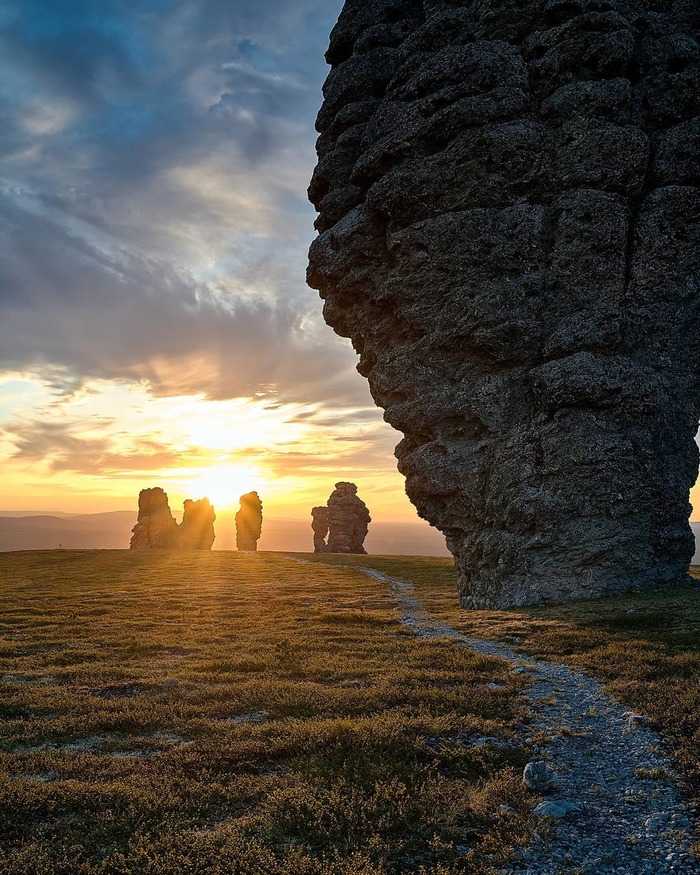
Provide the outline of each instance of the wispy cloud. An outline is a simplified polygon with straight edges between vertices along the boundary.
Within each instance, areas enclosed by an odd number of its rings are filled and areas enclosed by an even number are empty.
[[[353,354],[322,325],[317,299],[304,285],[304,260],[313,217],[303,195],[313,162],[313,120],[323,74],[322,48],[340,4],[308,0],[295,4],[272,0],[230,3],[213,0],[152,0],[140,3],[32,0],[12,3],[4,11],[1,43],[6,86],[0,99],[4,123],[0,147],[7,161],[0,199],[0,227],[8,257],[0,275],[0,366],[10,370],[41,366],[59,369],[77,381],[95,377],[152,381],[156,393],[202,392],[218,398],[248,395],[256,385],[274,383],[285,397],[308,398],[315,383],[321,396],[356,398],[364,392],[352,371]]]
[[[305,197],[314,162],[314,122],[326,69],[322,56],[343,0],[62,0],[8,0],[0,10],[0,236],[6,258],[0,266],[0,371],[12,381],[0,386],[0,451],[4,480],[17,495],[46,494],[47,488],[86,493],[93,489],[134,496],[143,483],[162,482],[177,496],[212,489],[223,495],[264,484],[268,502],[289,501],[288,513],[325,498],[338,477],[363,478],[363,489],[379,501],[400,503],[403,487],[391,455],[397,436],[384,424],[355,365],[353,349],[324,326],[318,296],[305,286],[306,251],[313,234],[313,212]]]

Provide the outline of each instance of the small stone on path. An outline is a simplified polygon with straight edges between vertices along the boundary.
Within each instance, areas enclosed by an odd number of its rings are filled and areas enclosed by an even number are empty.
[[[546,800],[541,803],[534,809],[533,814],[536,816],[545,816],[560,819],[573,812],[579,813],[582,809],[579,804],[563,800]]]
[[[527,764],[524,769],[523,774],[523,782],[526,787],[534,792],[545,793],[551,789],[556,779],[556,772],[544,761],[535,761]]]

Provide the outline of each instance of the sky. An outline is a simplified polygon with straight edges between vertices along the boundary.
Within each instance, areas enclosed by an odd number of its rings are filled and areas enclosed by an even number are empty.
[[[314,164],[314,121],[326,72],[323,55],[342,0],[5,0],[0,9],[0,236],[4,260],[0,270],[0,510],[102,511],[134,508],[141,487],[163,485],[176,511],[186,497],[208,496],[219,509],[237,505],[240,493],[257,488],[270,512],[290,518],[306,518],[312,505],[325,502],[337,479],[353,479],[377,520],[415,520],[392,454],[400,436],[384,424],[355,365],[353,349],[323,324],[320,300],[303,281],[314,216],[305,194]]]
[[[338,479],[353,479],[376,516],[388,520],[415,519],[392,455],[400,436],[384,423],[355,367],[355,352],[323,323],[318,295],[304,284],[306,257],[315,215],[305,196],[315,161],[314,122],[327,69],[322,58],[342,0],[61,0],[6,0],[0,7],[0,235],[5,259],[0,272],[0,509],[88,512],[134,508],[140,488],[161,484],[169,493],[175,511],[185,498],[206,495],[219,507],[236,506],[241,492],[258,488],[273,513],[304,518],[313,504],[324,503]]]

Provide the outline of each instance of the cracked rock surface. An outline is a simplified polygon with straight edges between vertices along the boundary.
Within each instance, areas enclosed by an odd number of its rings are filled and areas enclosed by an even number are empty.
[[[160,486],[143,490],[139,493],[137,522],[132,531],[130,549],[161,549],[210,550],[215,539],[214,523],[216,519],[214,509],[207,498],[194,501],[190,499],[184,501],[182,524],[178,525],[170,509],[167,494]]]
[[[405,435],[395,451],[408,493],[420,515],[443,532],[458,568],[461,600],[466,607],[499,607],[586,598],[640,587],[684,582],[693,552],[688,496],[699,470],[695,438],[700,410],[700,6],[689,0],[347,0],[326,54],[331,67],[318,120],[318,162],[309,193],[320,214],[307,277],[325,300],[324,317],[337,333],[351,338],[372,393],[389,423]]]
[[[180,532],[179,527],[169,507],[168,496],[161,487],[140,490],[138,502],[138,515],[137,522],[133,529],[130,544],[130,549],[169,549],[177,546]]]

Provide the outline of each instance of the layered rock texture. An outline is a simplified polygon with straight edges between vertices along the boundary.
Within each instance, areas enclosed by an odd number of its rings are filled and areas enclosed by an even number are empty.
[[[137,523],[132,530],[132,536],[130,542],[130,549],[167,549],[175,547],[178,541],[179,527],[169,507],[168,496],[161,487],[156,487],[142,490],[139,495]]]
[[[207,498],[196,501],[188,500],[184,501],[184,513],[182,523],[178,525],[170,510],[167,493],[160,486],[142,490],[139,495],[137,523],[133,529],[129,549],[163,549],[210,550],[215,539],[214,522],[216,518],[213,508]]]
[[[235,517],[237,549],[241,551],[257,551],[257,542],[261,536],[263,515],[262,514],[262,504],[258,492],[254,491],[240,496],[240,508]]]
[[[396,452],[409,496],[422,516],[443,532],[456,561],[463,605],[492,608],[595,596],[644,586],[684,582],[693,549],[687,497],[699,470],[694,437],[700,416],[700,264],[700,4],[686,0],[348,0],[333,33],[327,59],[332,66],[319,119],[318,164],[309,193],[320,214],[310,256],[309,281],[325,298],[324,316],[337,333],[351,338],[376,403],[384,408],[386,420],[405,435]]]
[[[363,544],[368,532],[368,528],[371,518],[367,507],[357,494],[357,486],[349,482],[338,482],[329,498],[327,506],[313,507],[312,512],[312,527],[314,534],[314,553],[341,553],[366,554]]]

